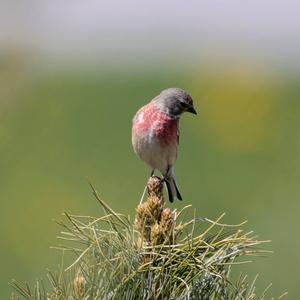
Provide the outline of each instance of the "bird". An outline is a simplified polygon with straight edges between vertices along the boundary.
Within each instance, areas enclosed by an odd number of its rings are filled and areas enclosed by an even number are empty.
[[[183,113],[188,112],[197,115],[192,98],[185,90],[178,88],[167,88],[154,98],[147,104],[139,109],[135,115],[132,122],[132,143],[134,151],[140,159],[144,161],[151,169],[151,176],[154,175],[155,170],[158,170],[162,175],[167,188],[169,201],[173,203],[174,199],[183,200],[179,191],[174,170],[174,165],[177,159],[177,155],[179,142],[179,120]]]

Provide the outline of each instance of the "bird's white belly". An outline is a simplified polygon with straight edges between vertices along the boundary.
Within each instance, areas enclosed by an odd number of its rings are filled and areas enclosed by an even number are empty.
[[[169,165],[173,165],[175,163],[177,154],[177,145],[172,144],[165,146],[160,144],[157,138],[150,135],[146,135],[146,136],[133,139],[134,150],[140,158],[144,161],[153,169],[158,169],[164,175]]]

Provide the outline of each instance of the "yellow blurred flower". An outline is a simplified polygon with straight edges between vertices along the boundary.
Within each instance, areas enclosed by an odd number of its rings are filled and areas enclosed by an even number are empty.
[[[215,71],[213,75],[209,75],[205,78],[196,76],[191,90],[198,95],[193,98],[199,99],[198,108],[203,122],[209,136],[213,138],[221,147],[231,151],[246,152],[251,151],[255,151],[259,145],[263,143],[268,136],[272,129],[274,120],[273,116],[274,112],[273,108],[275,103],[278,86],[276,80],[267,73],[255,68],[244,68],[242,69],[225,71]],[[201,91],[199,90],[200,84],[204,79],[205,85],[204,90],[202,83]]]

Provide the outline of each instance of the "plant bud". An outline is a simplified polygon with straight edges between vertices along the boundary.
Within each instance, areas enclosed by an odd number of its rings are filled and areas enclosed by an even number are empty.
[[[74,285],[74,289],[76,297],[80,299],[84,296],[85,292],[86,281],[84,277],[80,275],[77,275],[74,280],[73,285]]]

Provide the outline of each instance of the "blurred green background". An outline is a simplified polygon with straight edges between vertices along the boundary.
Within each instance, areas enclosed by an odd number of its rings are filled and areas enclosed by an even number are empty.
[[[101,212],[88,187],[87,178],[93,182],[102,197],[116,210],[133,216],[149,172],[146,166],[134,156],[131,145],[131,120],[136,110],[165,88],[176,86],[188,90],[194,99],[199,116],[184,115],[181,122],[181,140],[176,172],[184,200],[170,205],[179,209],[188,204],[193,204],[199,216],[215,218],[226,211],[225,223],[235,223],[248,219],[246,229],[255,231],[261,239],[271,239],[268,249],[275,251],[266,258],[257,258],[253,264],[238,267],[241,272],[249,273],[251,279],[259,273],[258,286],[261,291],[272,281],[271,295],[278,296],[288,290],[288,299],[298,299],[298,273],[300,258],[298,234],[299,230],[300,126],[300,80],[295,57],[260,48],[253,54],[236,57],[236,43],[232,52],[221,47],[210,59],[203,55],[207,51],[196,45],[196,55],[179,55],[185,44],[171,42],[171,49],[177,46],[178,52],[168,52],[168,40],[164,41],[165,48],[154,47],[153,54],[137,47],[127,50],[132,41],[139,42],[140,36],[131,36],[128,41],[116,34],[111,42],[112,53],[108,54],[100,46],[89,53],[74,50],[74,43],[55,49],[40,42],[40,48],[30,44],[17,43],[18,34],[13,43],[6,38],[2,39],[0,58],[0,187],[1,209],[0,227],[1,247],[0,292],[3,298],[8,298],[11,292],[8,283],[12,278],[33,283],[35,279],[44,277],[47,268],[56,269],[60,262],[60,254],[48,248],[59,243],[55,238],[60,228],[51,220],[62,219],[61,212],[86,215],[97,215]],[[84,44],[88,50],[96,37],[84,33]],[[120,29],[123,21],[117,26],[100,27],[109,35]],[[56,13],[65,17],[63,10],[53,8],[48,20],[55,22]],[[50,44],[61,44],[46,30],[43,26],[41,32],[46,32]],[[159,18],[161,29],[172,31],[163,18]],[[41,11],[50,12],[53,5],[38,6]],[[193,36],[185,36],[184,40],[192,43],[187,47],[192,48]],[[98,14],[90,8],[85,11],[86,16]],[[154,38],[160,27],[150,26]],[[134,24],[122,33],[130,35],[131,29],[139,26]],[[40,23],[33,18],[29,18],[32,26]],[[120,42],[119,49],[112,42],[116,40]],[[18,15],[28,16],[27,9]],[[260,31],[254,27],[253,32],[259,36]],[[181,32],[192,32],[188,26]],[[218,48],[213,42],[208,49]],[[236,18],[236,26],[244,22]],[[103,25],[105,21],[96,18],[98,23]],[[85,22],[74,27],[77,31]],[[39,40],[39,36],[32,36],[33,40]],[[247,38],[249,45],[255,42]],[[151,45],[152,39],[145,38]]]

